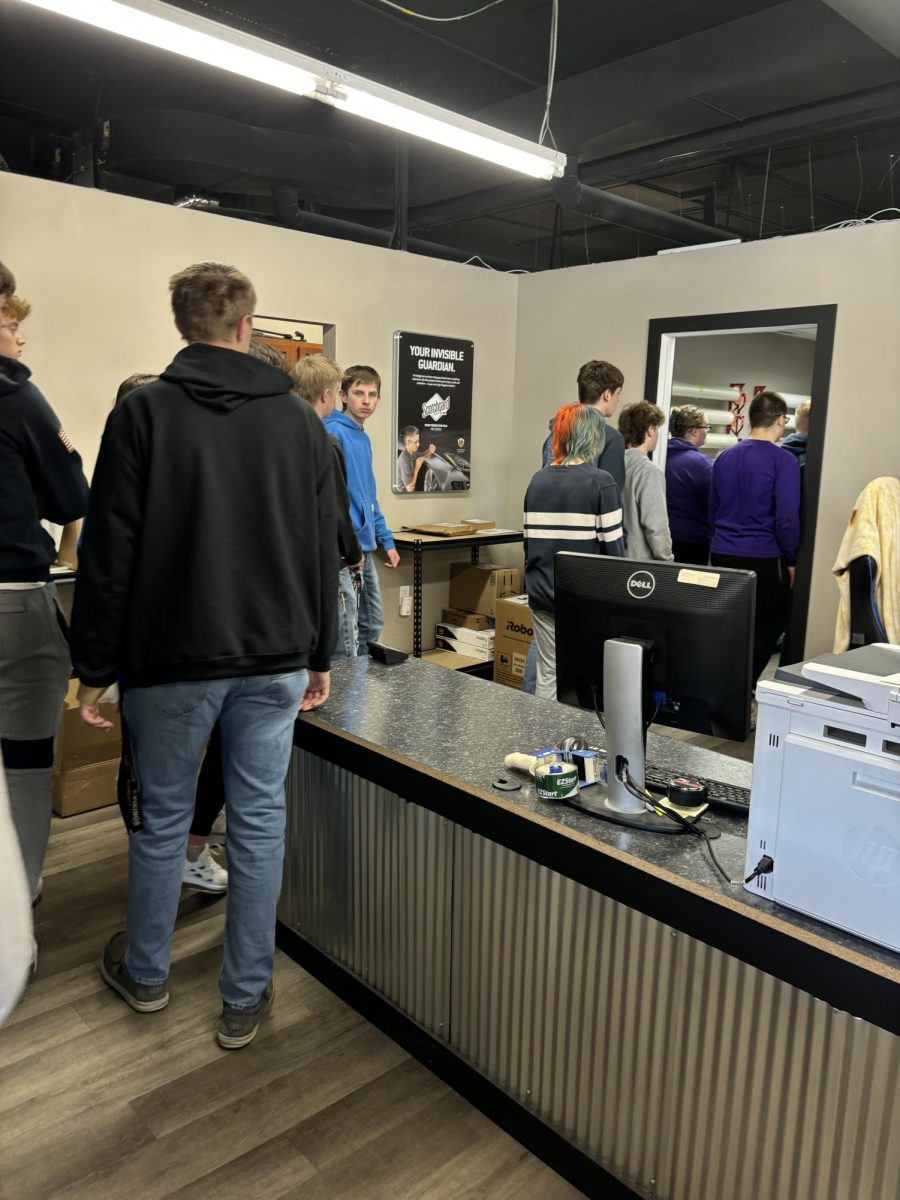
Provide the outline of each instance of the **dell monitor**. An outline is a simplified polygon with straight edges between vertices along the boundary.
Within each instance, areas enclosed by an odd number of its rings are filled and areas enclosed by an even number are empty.
[[[607,737],[608,798],[599,814],[629,824],[672,832],[671,824],[649,812],[643,800],[646,732],[650,722],[741,741],[749,735],[756,577],[751,571],[560,552],[555,557],[555,608],[557,695],[561,702],[603,713]]]

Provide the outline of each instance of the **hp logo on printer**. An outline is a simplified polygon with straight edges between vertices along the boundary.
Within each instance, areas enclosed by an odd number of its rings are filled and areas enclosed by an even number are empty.
[[[655,589],[656,581],[654,576],[648,572],[643,570],[632,573],[627,580],[626,587],[628,594],[634,599],[644,599],[649,597]]]
[[[900,875],[900,845],[894,836],[884,829],[872,824],[860,824],[848,829],[843,839],[843,848],[846,861],[851,871],[862,881],[875,885],[891,885]]]

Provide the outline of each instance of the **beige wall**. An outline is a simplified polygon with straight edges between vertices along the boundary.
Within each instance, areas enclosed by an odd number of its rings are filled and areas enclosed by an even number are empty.
[[[517,364],[515,396],[516,474],[508,480],[511,491],[522,493],[537,463],[548,420],[559,404],[575,400],[575,378],[579,365],[590,358],[607,358],[621,367],[626,377],[624,400],[642,399],[649,319],[686,315],[835,303],[838,308],[814,565],[807,653],[830,651],[838,596],[829,571],[855,498],[870,478],[900,473],[900,421],[896,390],[900,372],[900,221],[873,226],[571,269],[520,278],[518,299]]]
[[[487,514],[502,522],[518,519],[518,501],[512,504],[506,482],[513,473],[511,385],[514,373],[516,279],[499,273],[155,204],[86,189],[6,174],[0,176],[0,228],[15,234],[4,239],[0,257],[15,271],[21,292],[35,307],[23,330],[29,338],[24,357],[91,470],[105,420],[120,380],[137,371],[159,372],[181,346],[169,315],[167,281],[172,272],[201,259],[232,261],[251,276],[258,290],[259,312],[336,324],[338,361],[372,362],[384,377],[382,406],[366,427],[372,439],[380,499],[389,524]],[[463,499],[402,501],[392,496],[392,335],[397,328],[475,340],[473,490]],[[382,570],[388,637],[400,645],[411,644],[411,620],[398,618],[397,586],[412,581],[411,562],[397,572]],[[436,584],[428,587],[430,621],[446,591]],[[437,561],[426,573],[438,577]]]
[[[91,468],[105,417],[120,379],[135,371],[159,371],[180,347],[168,314],[166,280],[174,270],[205,257],[234,261],[251,275],[259,289],[259,311],[336,324],[338,360],[372,361],[385,379],[382,408],[369,424],[381,499],[389,524],[476,514],[516,526],[527,481],[537,466],[548,419],[559,405],[574,398],[577,367],[590,357],[609,357],[626,372],[625,400],[642,397],[649,318],[836,302],[838,313],[810,621],[809,652],[830,648],[837,597],[829,571],[853,501],[869,478],[900,471],[900,425],[895,390],[900,373],[900,223],[840,231],[517,277],[6,174],[0,176],[0,227],[16,232],[1,249],[35,308],[27,324],[26,359]],[[391,495],[391,336],[399,328],[473,339],[476,343],[473,490],[466,498],[404,501]],[[408,646],[412,622],[397,617],[397,587],[412,580],[408,561],[397,574],[383,570],[388,639]],[[451,549],[426,560],[426,631],[445,598],[445,561],[460,554]],[[503,562],[521,562],[519,548],[499,548],[490,557]]]

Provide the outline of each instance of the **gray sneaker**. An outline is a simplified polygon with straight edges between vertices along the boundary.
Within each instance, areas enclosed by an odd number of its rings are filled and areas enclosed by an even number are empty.
[[[257,1032],[262,1018],[271,1006],[274,995],[274,985],[271,979],[261,998],[255,1005],[241,1009],[224,1004],[217,1037],[221,1047],[227,1049],[236,1049],[244,1047],[252,1041]]]
[[[123,931],[112,936],[106,946],[101,961],[101,975],[105,982],[122,997],[133,1010],[142,1013],[154,1012],[167,1007],[169,996],[166,983],[151,986],[138,983],[130,975],[124,963],[124,958],[127,945],[127,934]]]

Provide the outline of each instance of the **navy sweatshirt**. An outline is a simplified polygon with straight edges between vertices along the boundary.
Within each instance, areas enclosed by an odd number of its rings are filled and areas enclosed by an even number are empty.
[[[44,582],[50,579],[49,567],[57,558],[54,540],[40,525],[41,518],[63,525],[83,517],[88,505],[88,485],[82,469],[82,462],[61,426],[60,421],[38,388],[30,382],[30,370],[16,359],[0,356],[0,582]]]
[[[709,492],[712,473],[712,461],[691,443],[673,436],[668,442],[665,467],[667,504],[671,535],[674,540],[697,544],[709,544],[712,534],[709,518]]]
[[[600,469],[609,473],[619,488],[620,495],[624,493],[626,480],[625,461],[625,448],[623,436],[603,418],[605,433],[605,442],[604,449],[594,465]],[[552,433],[555,417],[549,421],[549,434],[542,447],[542,467],[550,466],[552,454]]]
[[[616,482],[608,472],[598,469],[591,463],[560,467],[548,466],[535,474],[526,490],[524,519],[525,585],[531,608],[552,613],[554,609],[554,559],[557,552],[564,551],[624,556],[621,500]]]
[[[291,392],[285,372],[237,351],[195,343],[180,352],[161,377],[126,396],[107,421],[94,478],[79,567],[72,624],[73,659],[79,679],[91,686],[110,684],[120,673],[131,686],[291,672],[307,666],[326,672],[336,636],[338,552],[333,453],[322,423],[308,404]]]

